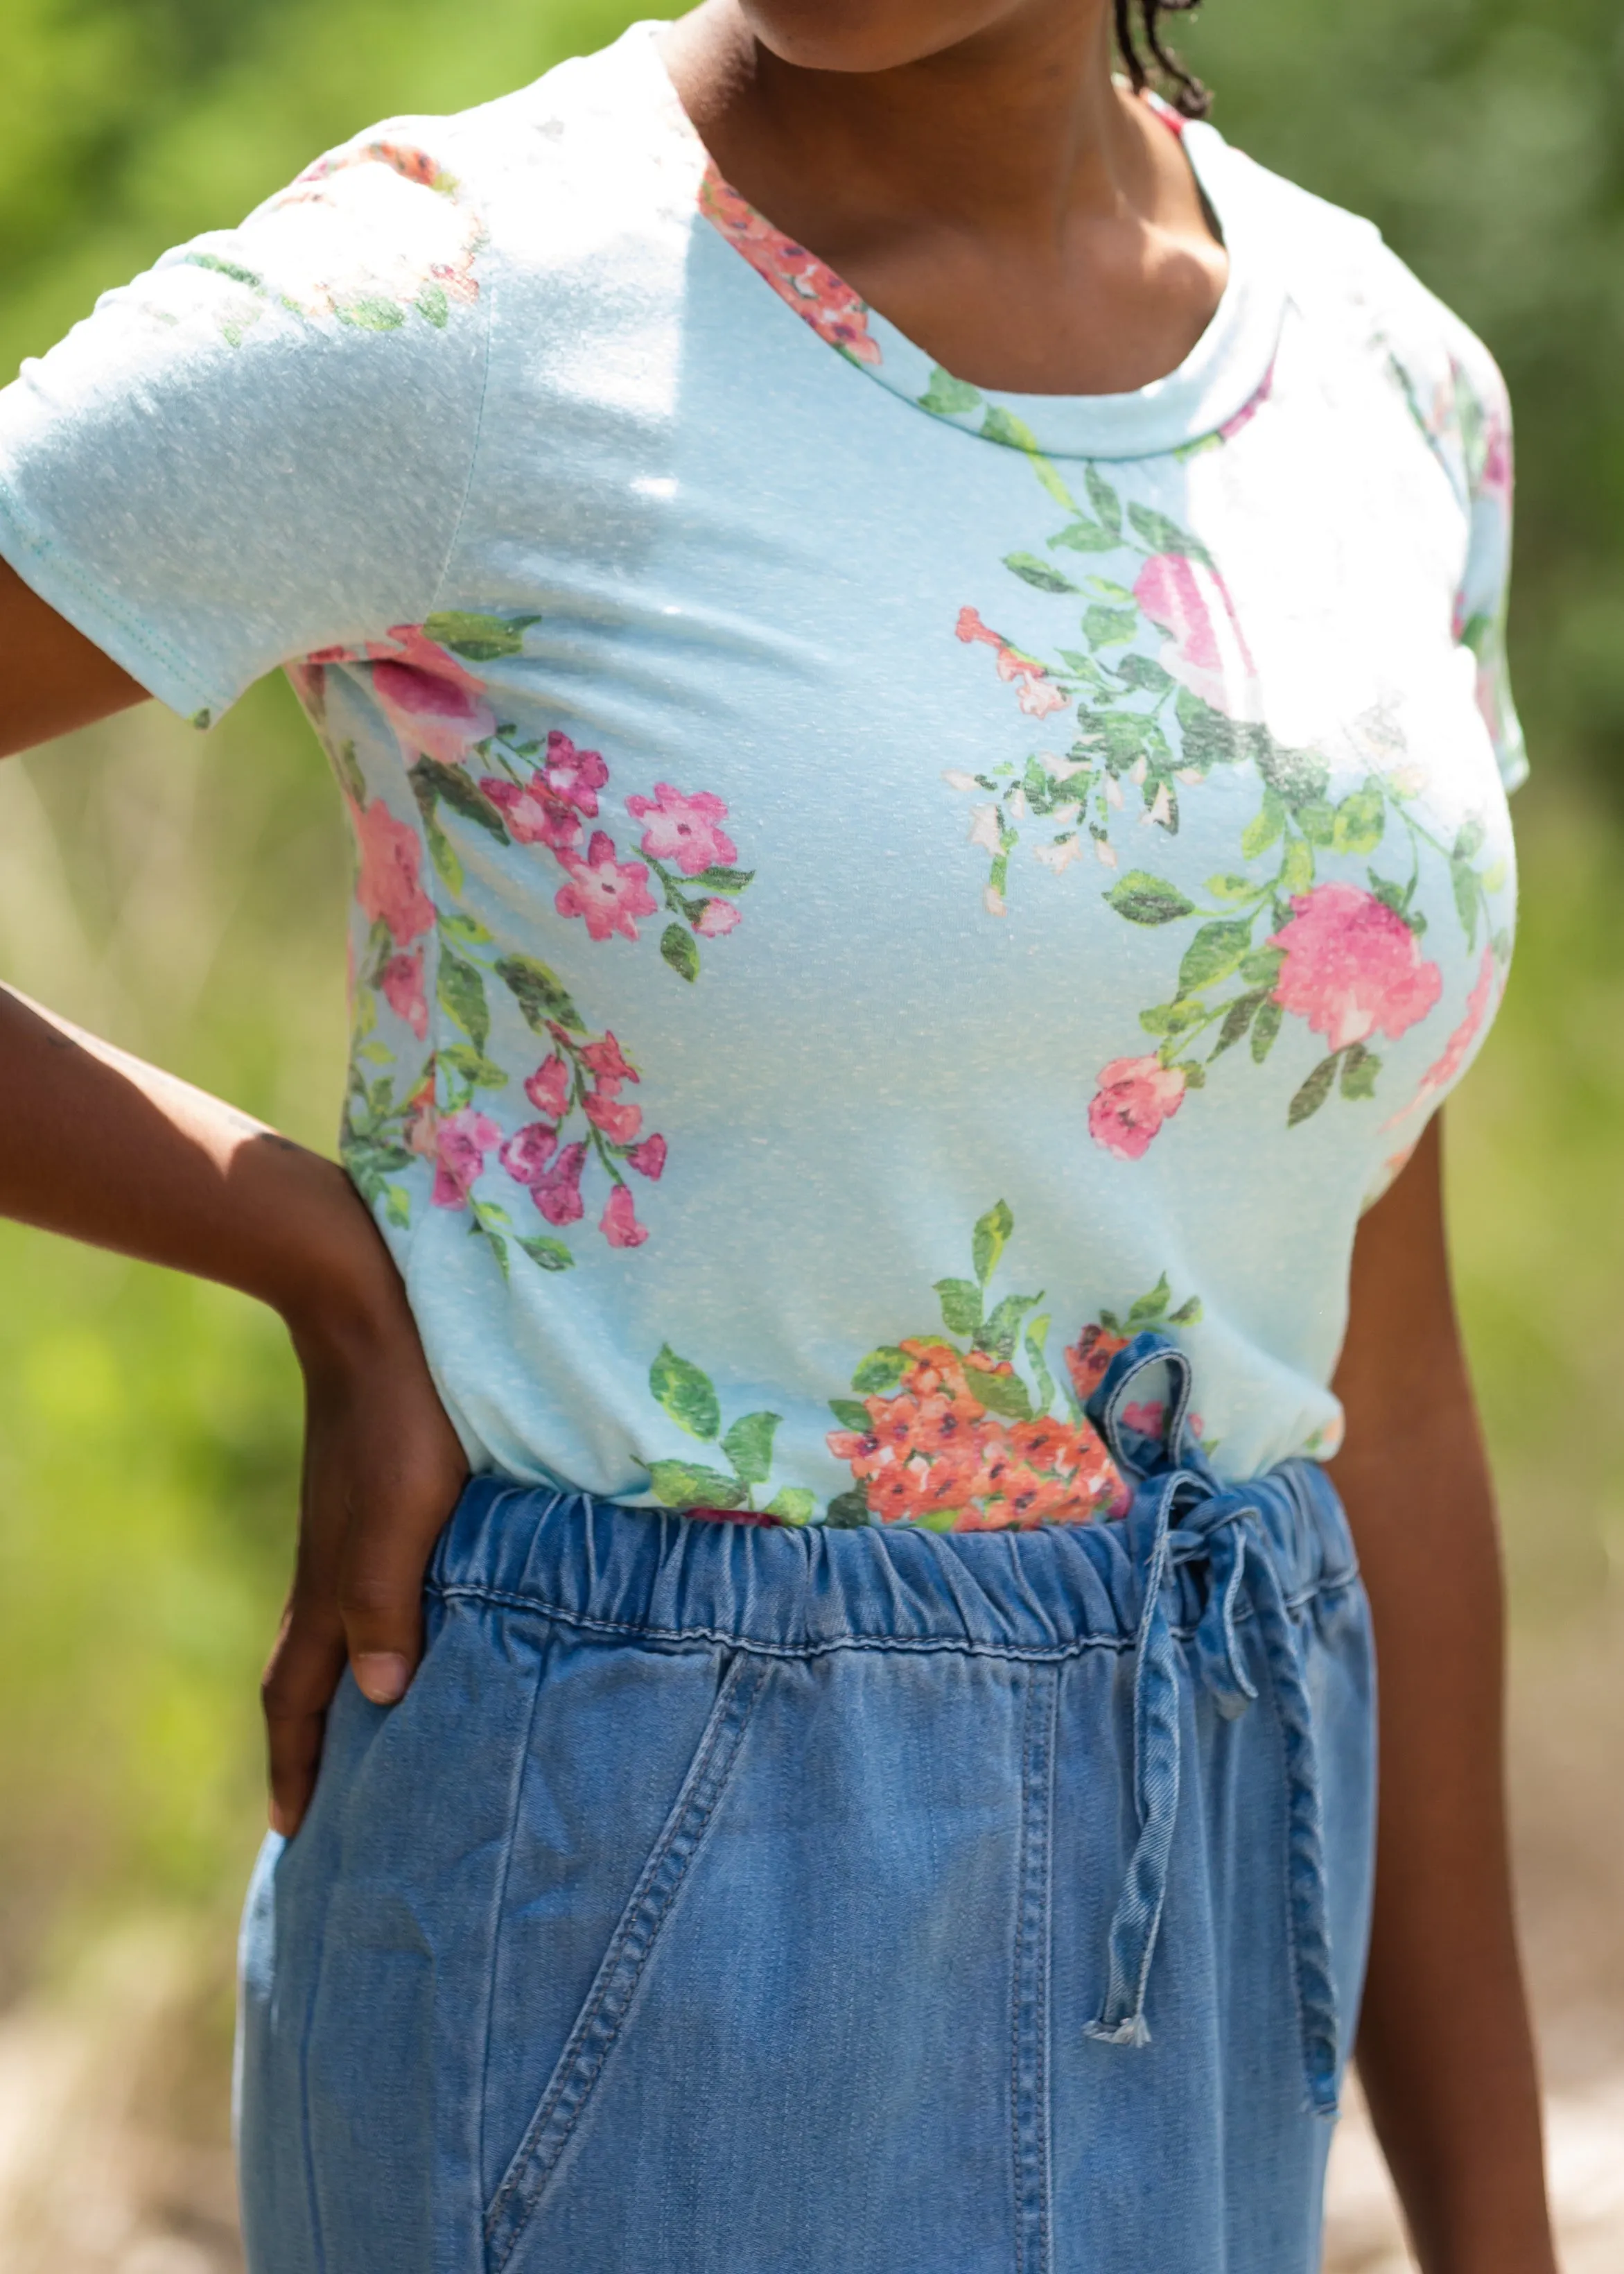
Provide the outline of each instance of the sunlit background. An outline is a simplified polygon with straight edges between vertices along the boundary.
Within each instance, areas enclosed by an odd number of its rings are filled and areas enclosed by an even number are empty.
[[[1450,1121],[1451,1200],[1462,1306],[1503,1498],[1516,1630],[1514,1758],[1528,1934],[1552,2084],[1572,2274],[1624,2263],[1624,39],[1614,7],[1586,0],[1213,0],[1184,47],[1216,89],[1218,123],[1259,158],[1380,222],[1395,246],[1486,337],[1509,376],[1519,421],[1521,497],[1512,651],[1536,772],[1516,803],[1523,874],[1521,939],[1505,1013]],[[299,1422],[298,1382],[274,1321],[235,1297],[0,1225],[0,2263],[19,2274],[222,2274],[237,2264],[224,2140],[232,1917],[261,1820],[255,1684],[287,1558]],[[0,977],[325,1148],[337,1122],[342,1047],[341,918],[346,859],[334,785],[283,685],[266,682],[206,739],[151,707],[0,769]],[[579,0],[6,0],[0,41],[0,377],[172,241],[234,220],[326,147],[392,111],[455,109],[512,87],[620,30],[621,7]],[[1380,2189],[1354,2144],[1342,2164],[1334,2263],[1346,2270],[1402,2266]]]

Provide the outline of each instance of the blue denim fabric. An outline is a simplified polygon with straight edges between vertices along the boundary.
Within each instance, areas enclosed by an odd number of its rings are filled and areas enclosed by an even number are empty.
[[[313,1810],[294,1843],[267,1842],[244,1920],[238,2123],[252,2274],[1312,2274],[1333,2101],[1357,2007],[1367,1929],[1373,1820],[1373,1678],[1367,1612],[1342,1512],[1322,1470],[1296,1461],[1240,1489],[1220,1484],[1184,1429],[1184,1361],[1145,1337],[1112,1366],[1095,1407],[1139,1487],[1125,1520],[1019,1533],[747,1529],[479,1479],[465,1493],[430,1574],[428,1653],[406,1701],[387,1712],[341,1690]],[[1172,1376],[1167,1446],[1136,1436],[1121,1418],[1127,1388],[1152,1363]]]

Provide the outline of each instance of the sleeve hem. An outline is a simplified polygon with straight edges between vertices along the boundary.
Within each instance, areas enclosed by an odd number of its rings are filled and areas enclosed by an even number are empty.
[[[180,718],[202,728],[213,724],[237,698],[203,678],[180,651],[104,591],[36,525],[4,477],[0,475],[0,553],[34,591]]]

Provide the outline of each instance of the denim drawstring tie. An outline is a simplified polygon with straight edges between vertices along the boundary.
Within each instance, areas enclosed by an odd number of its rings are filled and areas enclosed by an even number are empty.
[[[1244,1713],[1259,1694],[1243,1663],[1236,1621],[1243,1597],[1250,1602],[1267,1665],[1282,1735],[1287,1782],[1287,1889],[1292,1962],[1308,2108],[1327,2118],[1336,2114],[1340,2029],[1331,1962],[1318,1757],[1300,1652],[1269,1539],[1254,1496],[1220,1480],[1187,1427],[1192,1382],[1189,1359],[1165,1337],[1147,1331],[1119,1352],[1087,1406],[1118,1465],[1137,1490],[1127,1525],[1142,1585],[1134,1692],[1134,1791],[1139,1832],[1109,1931],[1109,1973],[1103,2008],[1086,2034],[1113,2044],[1142,2045],[1149,2041],[1144,2002],[1165,1898],[1180,1784],[1179,1659],[1171,1623],[1179,1570],[1204,1563],[1208,1586],[1193,1640],[1193,1671],[1227,1719]],[[1156,1366],[1164,1368],[1169,1389],[1165,1423],[1159,1440],[1131,1426],[1124,1412],[1132,1386]]]

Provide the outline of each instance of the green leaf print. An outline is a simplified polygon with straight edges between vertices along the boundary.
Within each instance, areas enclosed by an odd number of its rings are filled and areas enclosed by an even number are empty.
[[[440,918],[440,928],[443,933],[467,945],[491,945],[492,934],[478,920],[462,912],[455,911]]]
[[[1237,1043],[1245,1036],[1256,1014],[1268,998],[1263,990],[1258,990],[1238,997],[1230,1004],[1222,1024],[1218,1041],[1210,1055],[1214,1059]]]
[[[656,1460],[650,1465],[650,1487],[659,1504],[672,1508],[715,1507],[726,1510],[739,1507],[747,1498],[744,1486],[734,1477],[703,1465],[673,1460]]]
[[[1469,945],[1475,945],[1479,908],[1480,887],[1478,878],[1468,862],[1458,857],[1451,862],[1451,881],[1455,905]]]
[[[443,287],[432,283],[424,287],[413,303],[418,312],[437,329],[445,330],[449,320],[449,303]]]
[[[1143,925],[1161,925],[1195,914],[1194,904],[1169,883],[1144,870],[1130,870],[1102,896],[1116,912],[1130,921]]]
[[[1192,1296],[1168,1314],[1167,1324],[1173,1326],[1188,1326],[1200,1323],[1204,1314],[1204,1307],[1199,1297]]]
[[[871,1418],[866,1405],[853,1399],[837,1398],[829,1401],[830,1409],[843,1427],[866,1436],[871,1427]]]
[[[1278,841],[1285,827],[1286,808],[1277,791],[1271,787],[1267,789],[1259,812],[1247,825],[1241,837],[1241,852],[1247,860],[1258,859]]]
[[[720,1428],[720,1406],[711,1379],[698,1367],[677,1354],[665,1344],[650,1367],[650,1386],[652,1395],[673,1421],[687,1433],[703,1441],[715,1440]]]
[[[1010,1295],[1002,1299],[975,1335],[974,1346],[1000,1359],[1011,1359],[1019,1338],[1021,1321],[1043,1298],[1041,1292],[1036,1296]]]
[[[981,1326],[982,1312],[982,1291],[978,1283],[958,1278],[946,1278],[935,1283],[934,1290],[939,1299],[944,1322],[950,1332],[974,1335]]]
[[[1293,837],[1286,847],[1280,879],[1280,889],[1286,896],[1305,892],[1313,883],[1315,870],[1312,850],[1304,838]]]
[[[1179,993],[1185,996],[1208,986],[1234,972],[1250,950],[1252,943],[1252,919],[1219,919],[1202,923],[1184,952],[1179,970]]]
[[[754,880],[755,871],[721,866],[710,866],[700,871],[689,880],[695,887],[706,892],[722,892],[734,894],[743,892]]]
[[[1259,727],[1248,730],[1249,751],[1267,785],[1275,788],[1289,809],[1296,810],[1311,802],[1323,798],[1329,781],[1329,770],[1325,761],[1310,752],[1292,749],[1277,742],[1266,728]]]
[[[978,1220],[972,1235],[972,1261],[977,1279],[983,1288],[996,1267],[1013,1229],[1012,1215],[1006,1203],[1001,1199]]]
[[[436,801],[442,802],[461,817],[475,824],[504,845],[509,841],[508,829],[497,808],[460,768],[448,765],[426,755],[420,756],[410,769],[410,779],[419,806],[426,817],[432,817]]]
[[[1002,1418],[1019,1421],[1032,1419],[1034,1411],[1028,1387],[1019,1374],[977,1374],[974,1385],[975,1396],[981,1404]]]
[[[507,1087],[508,1078],[506,1070],[485,1057],[480,1050],[459,1043],[440,1052],[440,1063],[461,1077],[470,1088],[499,1089]]]
[[[1163,1319],[1171,1299],[1169,1283],[1165,1270],[1153,1289],[1135,1300],[1129,1311],[1124,1331],[1130,1336],[1154,1325]]]
[[[921,407],[938,415],[955,416],[966,414],[981,407],[984,398],[979,389],[958,379],[939,365],[933,368],[926,393],[918,399]]]
[[[423,628],[427,638],[472,661],[492,661],[523,653],[524,631],[543,619],[536,614],[508,617],[455,611],[435,614],[427,618]]]
[[[438,821],[431,810],[424,815],[425,833],[432,866],[453,893],[459,893],[463,890],[464,877],[460,860]]]
[[[1120,537],[1122,526],[1122,509],[1117,493],[1095,464],[1090,463],[1086,469],[1086,485],[1089,500],[1101,524],[1116,537]]]
[[[1240,975],[1248,983],[1271,988],[1275,984],[1284,960],[1284,951],[1277,946],[1267,945],[1245,957],[1240,968]]]
[[[794,1487],[784,1487],[771,1499],[764,1512],[786,1525],[803,1525],[811,1520],[816,1511],[816,1496],[810,1490]]]
[[[771,1472],[775,1434],[783,1417],[769,1412],[757,1412],[742,1416],[732,1424],[721,1440],[721,1450],[740,1477],[748,1484],[765,1483]]]
[[[825,1513],[825,1522],[833,1528],[865,1528],[872,1522],[865,1487],[860,1484],[831,1498],[828,1503]]]
[[[568,1246],[559,1240],[545,1236],[519,1238],[517,1244],[530,1259],[543,1269],[556,1272],[574,1268],[575,1259]]]
[[[489,1034],[490,1014],[480,972],[442,945],[439,960],[437,989],[440,1003],[450,1017],[469,1034],[477,1050],[482,1054]]]
[[[1384,832],[1386,823],[1386,802],[1379,784],[1370,783],[1343,798],[1336,808],[1332,844],[1338,855],[1365,855],[1374,850]]]
[[[1103,604],[1094,604],[1084,613],[1083,624],[1084,634],[1094,648],[1124,644],[1135,637],[1139,627],[1138,609],[1114,608]]]
[[[1485,825],[1480,817],[1471,816],[1462,825],[1452,849],[1451,859],[1460,862],[1470,862],[1481,851],[1485,839]]]
[[[1115,666],[1117,675],[1125,684],[1160,697],[1165,695],[1174,683],[1171,675],[1155,659],[1136,652],[1123,655]]]
[[[572,999],[555,973],[535,959],[523,955],[510,955],[497,960],[495,973],[513,995],[523,1015],[534,1032],[545,1033],[550,1020],[577,1035],[588,1031]]]
[[[1265,1061],[1280,1031],[1283,1019],[1283,1006],[1272,999],[1266,999],[1259,1009],[1252,1027],[1251,1050],[1253,1062],[1260,1065]]]
[[[907,1354],[896,1346],[879,1346],[862,1359],[853,1373],[851,1387],[861,1395],[883,1394],[896,1389],[910,1363]]]
[[[1334,1053],[1319,1063],[1296,1092],[1288,1108],[1288,1126],[1294,1128],[1318,1111],[1329,1096],[1338,1069],[1339,1055]]]
[[[1304,800],[1297,808],[1295,816],[1299,829],[1312,846],[1322,849],[1333,847],[1336,827],[1336,813],[1327,801],[1322,798]]]
[[[1029,553],[1017,552],[1004,557],[1004,565],[1025,582],[1039,591],[1053,593],[1076,593],[1079,588],[1057,570]]]
[[[1154,513],[1148,506],[1133,502],[1128,507],[1128,520],[1134,534],[1154,553],[1181,553],[1186,561],[1203,561],[1209,568],[1213,566],[1213,555],[1175,521],[1169,521],[1165,513]]]
[[[1047,1363],[1045,1354],[1051,1322],[1050,1315],[1043,1314],[1031,1321],[1025,1336],[1025,1350],[1036,1385],[1039,1412],[1046,1414],[1052,1409],[1056,1396],[1056,1384]]]
[[[1343,1057],[1340,1083],[1341,1095],[1346,1100],[1362,1100],[1373,1098],[1376,1081],[1381,1066],[1381,1059],[1361,1043],[1355,1043],[1348,1049]]]
[[[686,981],[692,983],[697,978],[700,968],[700,956],[695,939],[681,924],[673,922],[666,927],[661,937],[659,952],[664,960]]]
[[[1093,522],[1080,518],[1069,523],[1048,540],[1051,548],[1063,546],[1080,553],[1106,553],[1118,551],[1121,540],[1117,535]]]
[[[405,323],[405,312],[394,302],[376,297],[358,297],[334,305],[334,313],[340,321],[355,328],[376,333],[386,333],[400,328]]]

